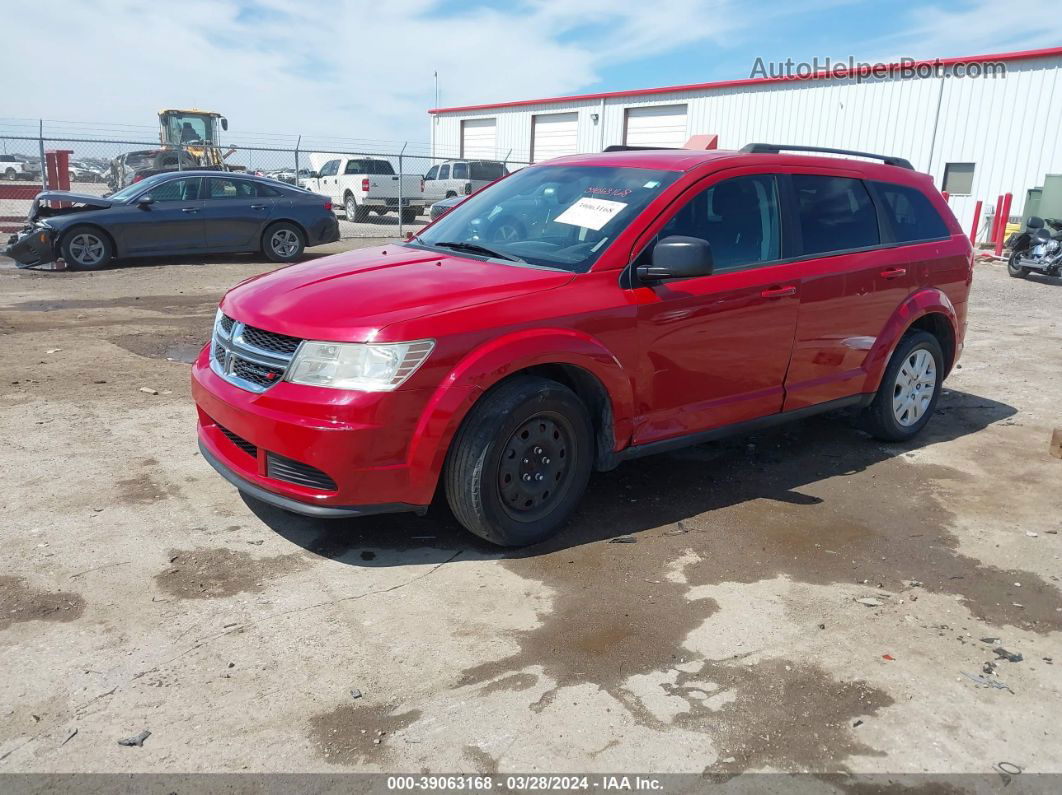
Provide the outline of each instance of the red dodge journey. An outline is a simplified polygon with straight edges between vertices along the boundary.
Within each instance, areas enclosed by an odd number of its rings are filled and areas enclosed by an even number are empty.
[[[293,512],[319,517],[347,517],[399,511],[424,512],[440,488],[458,520],[470,531],[501,546],[533,544],[559,531],[578,504],[593,470],[607,470],[629,459],[846,406],[859,408],[864,429],[879,439],[903,441],[920,432],[933,415],[943,382],[962,350],[973,261],[971,245],[929,177],[898,157],[752,143],[740,151],[616,150],[560,158],[517,171],[473,195],[410,240],[291,266],[242,282],[223,297],[209,342],[192,369],[200,448],[207,461],[245,494]]]

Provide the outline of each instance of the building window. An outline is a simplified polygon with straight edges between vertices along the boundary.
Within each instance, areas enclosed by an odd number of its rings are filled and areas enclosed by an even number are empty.
[[[943,191],[956,196],[971,195],[975,167],[975,163],[946,163],[943,181]]]

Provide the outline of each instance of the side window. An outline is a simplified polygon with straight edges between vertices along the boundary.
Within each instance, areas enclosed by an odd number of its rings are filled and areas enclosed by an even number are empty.
[[[366,161],[362,160],[348,160],[343,173],[348,175],[355,174],[369,173]]]
[[[436,179],[439,167],[437,165],[431,167],[428,171],[424,177],[425,181],[431,181]]]
[[[945,223],[929,200],[921,191],[909,187],[886,183],[875,183],[876,188],[885,201],[887,213],[898,243],[947,238],[950,233]]]
[[[210,178],[208,182],[208,188],[204,198],[211,199],[248,199],[256,196],[255,186],[248,181],[228,178]]]
[[[876,211],[867,189],[861,180],[841,177],[795,174],[791,177],[796,199],[803,244],[803,253],[807,255],[824,254],[879,245],[880,239]]]
[[[282,191],[274,187],[260,183],[254,183],[258,197],[269,198],[273,198],[280,197],[284,195]]]
[[[494,162],[476,162],[470,164],[470,175],[472,179],[477,180],[493,181],[499,178],[505,174],[505,170],[502,164]]]
[[[338,173],[339,164],[340,160],[332,160],[325,163],[320,169],[319,173],[320,177],[333,176]]]
[[[169,181],[152,189],[148,194],[156,202],[179,201],[189,201],[198,199],[198,193],[200,178],[187,178]]]
[[[455,179],[468,179],[468,163],[455,163],[452,168],[452,177]]]
[[[702,238],[711,243],[716,271],[732,270],[781,259],[781,231],[777,183],[773,175],[752,175],[725,180],[697,194],[670,219],[659,234],[659,239],[673,234]]]
[[[449,164],[445,164],[440,166],[438,180],[445,180],[450,178],[450,168]]]

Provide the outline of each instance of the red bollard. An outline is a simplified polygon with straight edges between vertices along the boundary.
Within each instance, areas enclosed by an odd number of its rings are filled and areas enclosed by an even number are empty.
[[[978,200],[976,204],[975,211],[970,236],[970,241],[972,245],[976,246],[977,240],[976,240],[982,211],[983,201]]]
[[[1003,196],[1001,193],[997,199],[994,210],[989,240],[994,243],[996,240],[1003,201]]]
[[[1001,256],[1003,249],[1007,223],[1012,200],[1012,194],[1008,193],[1004,195],[1002,211],[1000,214],[1000,220],[995,241],[995,252],[996,256]]]

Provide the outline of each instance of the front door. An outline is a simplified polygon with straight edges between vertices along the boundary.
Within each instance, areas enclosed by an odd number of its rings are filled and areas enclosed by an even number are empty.
[[[192,251],[203,249],[203,225],[202,210],[204,202],[199,198],[200,177],[189,177],[164,182],[148,191],[153,203],[145,205],[132,204],[120,220],[120,228],[115,228],[115,233],[123,242],[124,253],[129,255]]]
[[[799,264],[783,263],[780,203],[777,179],[773,175],[749,174],[721,180],[717,177],[696,190],[663,226],[655,240],[676,234],[706,239],[712,246],[716,272],[708,276],[638,287],[634,291],[638,304],[638,334],[644,348],[639,404],[646,408],[633,434],[636,445],[705,430],[780,412],[784,398],[783,385],[791,353],[799,305]],[[651,257],[652,242],[638,259]]]

